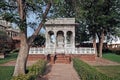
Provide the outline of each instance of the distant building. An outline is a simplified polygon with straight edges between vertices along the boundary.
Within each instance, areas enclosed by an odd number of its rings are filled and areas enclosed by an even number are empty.
[[[108,49],[115,51],[120,51],[120,37],[114,37],[114,39],[109,42],[108,43]]]
[[[30,47],[28,59],[32,60],[37,59],[45,59],[46,56],[46,59],[52,63],[70,63],[72,57],[76,57],[82,59],[90,61],[94,61],[95,59],[95,49],[92,47],[78,47],[80,48],[75,47],[75,28],[76,24],[75,22],[75,18],[58,18],[54,19],[50,19],[46,21],[45,26],[46,31],[45,36],[46,41],[45,42],[45,47]]]
[[[0,31],[2,31],[6,32],[6,33],[9,37],[10,38],[12,39],[12,43],[13,43],[15,48],[19,47],[20,41],[19,34],[20,30],[18,29],[16,29],[12,27],[12,23],[8,22],[4,20],[0,20]]]
[[[10,37],[12,38],[18,36],[19,34],[19,29],[16,29],[12,28],[12,24],[11,23],[4,20],[0,20],[0,29],[1,31],[5,31],[9,36]]]
[[[10,28],[11,24],[11,23],[4,20],[0,20],[0,30],[4,31],[8,28]]]

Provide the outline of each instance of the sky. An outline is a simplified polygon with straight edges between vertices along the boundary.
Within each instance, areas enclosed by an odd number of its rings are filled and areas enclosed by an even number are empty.
[[[34,26],[37,28],[40,22],[40,20],[37,20],[34,13],[31,13],[29,17],[28,19],[27,17],[27,22],[34,22],[38,24]],[[29,26],[28,25],[27,31],[27,35],[28,37],[32,35],[34,31],[34,29]],[[41,28],[40,33],[44,33],[43,34],[45,33],[45,29],[43,28]]]
[[[37,28],[40,22],[40,19],[37,20],[36,18],[36,14],[32,12],[31,12],[29,16],[28,17],[27,22],[36,22],[37,24],[36,26]],[[30,27],[28,25],[27,31],[27,35],[28,37],[32,35],[34,32],[34,30]],[[45,34],[45,29],[43,28],[41,28],[40,33]],[[43,8],[42,6],[42,11],[45,12],[46,6],[44,6]],[[50,15],[50,14],[51,13],[47,14]]]

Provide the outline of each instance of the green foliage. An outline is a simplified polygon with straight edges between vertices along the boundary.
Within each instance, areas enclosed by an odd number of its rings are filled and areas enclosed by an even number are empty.
[[[85,24],[84,25],[82,21],[77,23],[81,24],[80,25],[76,27],[75,28],[75,34],[76,32],[75,37],[75,41],[78,43],[80,43],[84,41],[89,41],[90,36],[89,35],[87,32],[88,32],[88,31]]]
[[[73,60],[73,65],[81,79],[82,80],[116,80],[118,79],[114,79],[110,77],[106,76],[106,75],[99,72],[93,67],[92,67],[80,60],[76,58],[74,59]]]
[[[61,0],[57,3],[59,4],[54,4],[52,9],[50,10],[52,10],[52,14],[49,16],[54,18],[58,17],[56,18],[61,17],[70,18],[71,17],[75,17],[75,12],[74,7],[75,9],[74,2],[75,1],[69,0]]]
[[[119,36],[120,38],[120,28],[115,28],[115,35]],[[120,27],[120,24],[119,25]]]
[[[46,67],[46,62],[43,60],[39,60],[39,61],[30,67],[28,69],[28,73],[24,75],[20,75],[16,77],[14,77],[10,80],[35,80],[38,75],[43,75],[44,72]]]
[[[44,37],[40,35],[38,35],[33,42],[31,46],[35,46],[33,47],[37,46],[41,46],[44,45],[45,41],[45,37]]]
[[[62,1],[65,1],[63,0],[53,0],[53,3],[57,4]]]
[[[0,30],[0,36],[6,36],[6,33],[5,32]]]
[[[17,18],[18,15],[17,14],[5,13],[0,16],[3,16],[3,19],[7,20],[5,21],[13,22],[17,24],[18,24],[19,20],[20,21],[18,17]]]
[[[34,16],[36,19],[37,20],[39,20],[40,21],[43,15],[43,10],[44,12],[43,7],[47,7],[46,6],[47,3],[45,1],[41,0],[26,0],[24,4],[25,4],[24,13],[24,20],[22,19],[21,18],[19,14],[17,2],[16,0],[9,0],[11,1],[5,0],[1,0],[0,3],[0,10],[1,14],[0,12],[0,17],[3,17],[1,18],[12,23],[14,23],[19,27],[21,31],[23,31],[28,32],[26,31],[25,31],[28,26],[26,26],[30,23],[29,22],[33,23],[34,21],[33,22],[30,20],[28,20],[30,16],[34,14]],[[35,21],[37,23],[38,25],[37,21]]]
[[[5,31],[1,31],[0,29],[0,52],[4,52],[2,53],[6,52],[6,51],[11,49],[11,46],[8,44],[6,43],[11,43],[12,41],[12,39],[7,35]]]
[[[114,53],[115,54],[111,53],[104,53],[103,56],[103,58],[116,62],[119,62],[120,64],[120,55],[117,55]]]
[[[14,70],[14,66],[0,66],[0,74],[1,72],[0,76],[0,80],[9,80],[13,77],[12,76]]]
[[[77,17],[77,21],[81,22],[80,21],[82,20],[87,23],[85,24],[88,25],[83,27],[86,27],[88,31],[86,32],[89,32],[89,36],[95,37],[96,34],[96,32],[99,37],[101,34],[100,35],[101,31],[105,30],[104,31],[105,36],[107,34],[113,34],[115,35],[117,31],[116,32],[116,28],[119,28],[118,25],[120,22],[119,23],[120,19],[119,17],[120,15],[119,11],[120,7],[117,5],[120,5],[120,1],[116,0],[95,0],[97,1],[93,0],[76,0],[76,7],[75,5],[76,9],[75,12]],[[119,34],[118,32],[117,36]]]

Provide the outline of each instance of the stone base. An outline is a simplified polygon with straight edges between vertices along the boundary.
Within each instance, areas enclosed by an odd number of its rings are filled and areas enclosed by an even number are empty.
[[[96,56],[94,55],[96,54],[73,54],[69,55],[71,54],[67,55],[67,54],[64,56],[65,60],[69,61],[66,63],[70,63],[72,57],[73,58],[77,58],[88,61],[95,61]],[[50,55],[49,58],[46,58],[48,57],[43,54],[29,54],[28,59],[29,60],[35,60],[44,59],[49,60],[47,61],[53,64],[55,63],[54,56],[55,58],[55,55],[51,55],[49,54]],[[59,61],[61,57],[59,55],[58,59],[59,57]],[[58,62],[57,60],[56,63]],[[63,58],[62,57],[62,59],[63,59]],[[64,62],[64,61],[63,60],[63,62]]]
[[[72,54],[71,57],[74,58],[79,58],[83,60],[90,61],[95,61],[96,56],[94,55],[96,54]]]
[[[45,59],[45,55],[43,54],[29,54],[28,56],[28,60],[34,60]]]

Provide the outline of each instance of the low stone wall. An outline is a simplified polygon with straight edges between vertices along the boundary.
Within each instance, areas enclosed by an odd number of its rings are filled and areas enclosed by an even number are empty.
[[[87,47],[85,48],[86,47],[81,48],[83,47],[79,48],[46,48],[36,47],[38,48],[34,47],[31,47],[29,51],[29,54],[48,54],[55,53],[60,54],[58,53],[72,54],[95,54],[95,50],[96,49]]]
[[[72,58],[77,58],[88,61],[95,61],[96,56],[94,55],[96,54],[66,54],[66,56],[69,55],[71,59]],[[33,60],[46,59],[48,57],[43,54],[29,54],[28,59],[29,60]]]
[[[28,60],[32,60],[35,61],[33,60],[45,59],[45,55],[43,54],[29,54],[28,56]]]
[[[71,57],[73,58],[77,58],[88,61],[95,61],[96,56],[94,55],[96,54],[72,54]]]

